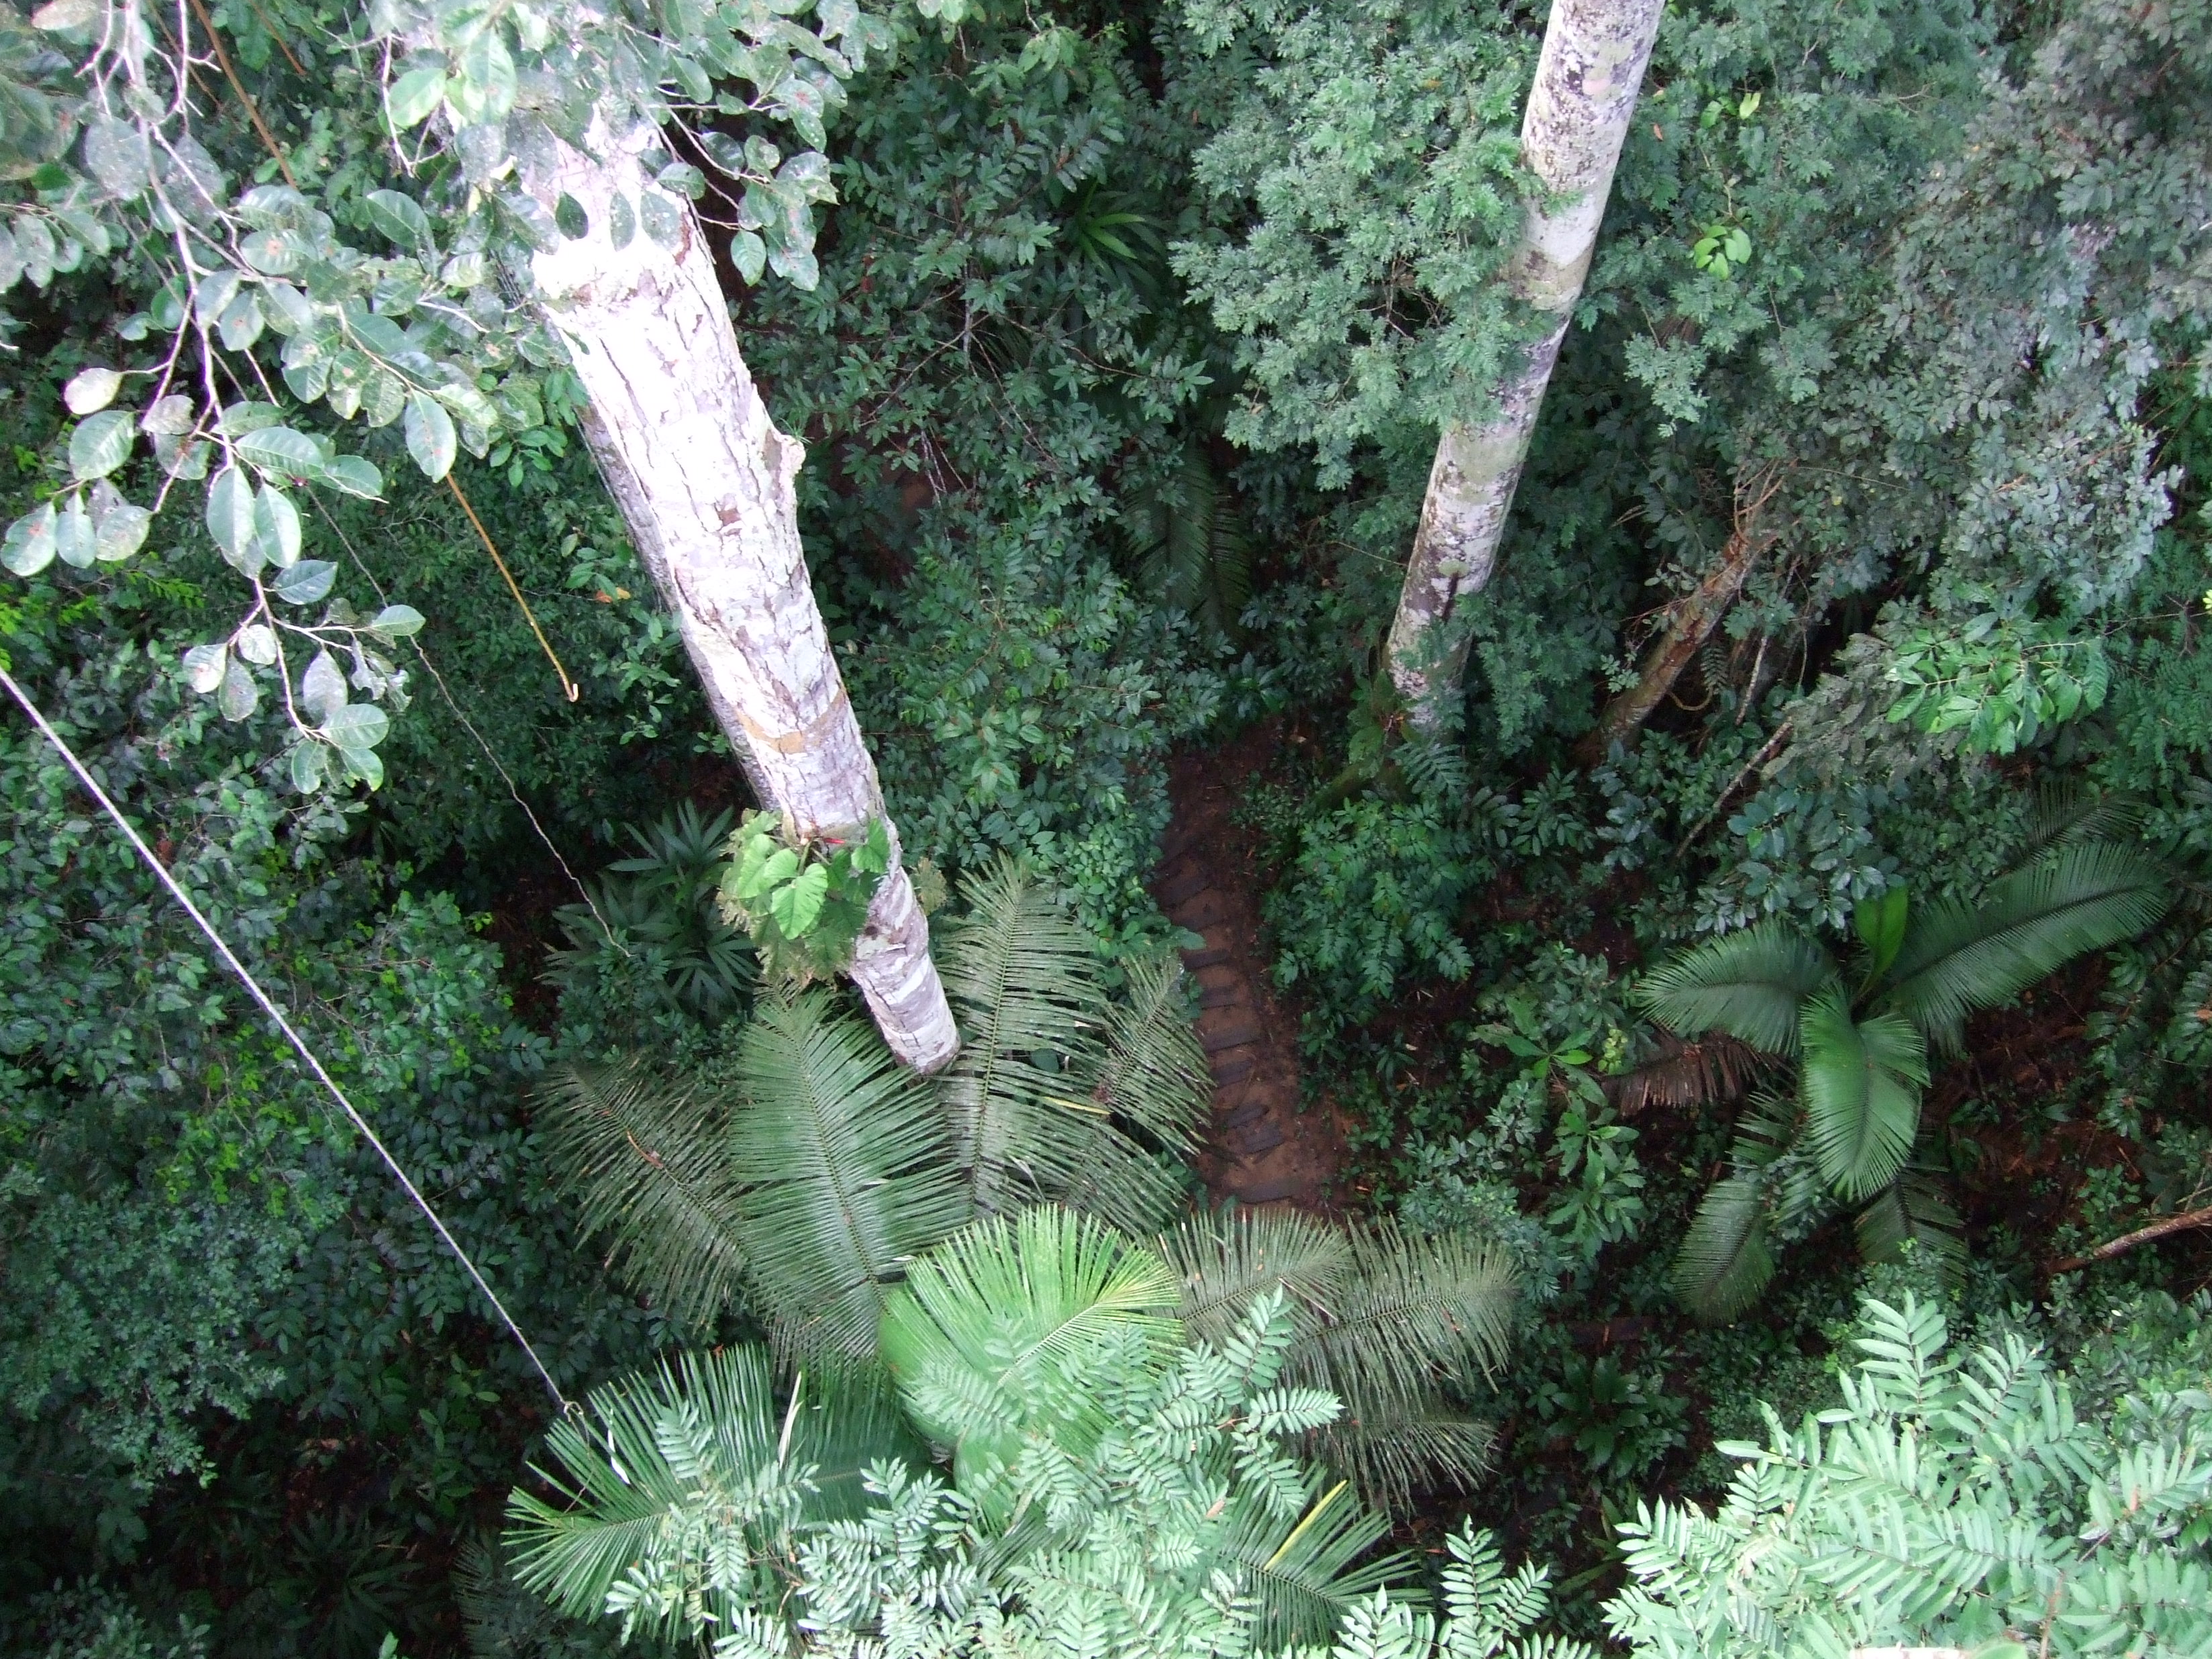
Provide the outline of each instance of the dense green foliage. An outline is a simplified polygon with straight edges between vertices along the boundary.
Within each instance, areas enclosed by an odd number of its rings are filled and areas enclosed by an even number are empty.
[[[285,1007],[493,1281],[582,1414],[562,1419],[462,1272],[11,706],[0,738],[0,1651],[52,1655],[580,1655],[687,1643],[711,1611],[735,1650],[1346,1655],[1803,1652],[1931,1642],[1984,1652],[2209,1651],[2205,1274],[2212,1188],[2212,4],[2119,0],[1680,0],[1670,8],[1492,586],[1475,603],[1465,703],[1414,732],[1376,664],[1439,422],[1473,416],[1528,331],[1495,280],[1528,198],[1514,140],[1545,9],[1353,0],[631,7],[629,29],[682,118],[659,179],[714,222],[741,344],[779,424],[806,442],[800,522],[819,599],[924,902],[966,1047],[942,1077],[909,1077],[799,939],[872,872],[826,844],[731,867],[746,792],[578,433],[571,379],[495,263],[538,239],[501,161],[614,63],[599,26],[538,29],[557,9],[239,0],[139,12],[155,80],[181,30],[195,63],[153,101],[84,75],[100,4],[0,15],[0,426],[6,440],[0,654]],[[1212,871],[1256,871],[1267,968],[1297,1034],[1310,1104],[1345,1132],[1334,1218],[1215,1209],[1196,1167],[1209,1081],[1152,875],[1177,750],[1238,798]],[[1589,738],[1730,560],[1741,586],[1618,743]],[[131,429],[178,344],[193,407]],[[228,463],[254,485],[245,514],[202,511]],[[219,173],[217,212],[160,206]]]

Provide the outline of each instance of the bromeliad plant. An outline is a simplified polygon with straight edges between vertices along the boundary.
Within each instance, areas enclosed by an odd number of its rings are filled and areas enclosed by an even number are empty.
[[[1954,1257],[1956,1220],[1928,1177],[1911,1168],[1931,1055],[1960,1054],[1967,1012],[2001,1006],[2075,957],[2120,942],[2153,924],[2167,908],[2166,874],[2153,861],[2122,842],[2078,839],[2061,844],[1990,885],[1978,903],[1947,900],[1916,908],[1900,887],[1859,905],[1854,921],[1861,948],[1847,972],[1820,943],[1784,920],[1775,919],[1687,952],[1646,978],[1637,994],[1645,1010],[1684,1038],[1717,1030],[1799,1065],[1796,1098],[1761,1096],[1739,1127],[1731,1173],[1706,1194],[1676,1261],[1675,1288],[1685,1304],[1704,1319],[1729,1320],[1751,1304],[1773,1273],[1776,1248],[1807,1233],[1839,1204],[1856,1206],[1859,1249],[1869,1261],[1888,1257],[1908,1237]]]
[[[717,901],[724,920],[750,933],[770,976],[799,986],[833,976],[849,964],[876,892],[890,866],[890,850],[887,824],[878,817],[846,835],[799,836],[779,812],[749,811],[727,843],[731,861],[720,881]]]

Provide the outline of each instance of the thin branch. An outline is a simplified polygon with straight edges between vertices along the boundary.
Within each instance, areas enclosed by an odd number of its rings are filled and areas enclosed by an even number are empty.
[[[287,184],[296,191],[300,187],[283,153],[232,65],[231,61],[201,0],[190,0],[191,9],[207,33],[218,64],[245,109],[254,129],[276,161]]]
[[[2054,1276],[2114,1258],[2135,1248],[2182,1231],[2212,1226],[2212,1205],[2170,1216],[2111,1241],[2081,1255],[2072,1257],[2051,1264],[2045,1270],[2047,1275]]]

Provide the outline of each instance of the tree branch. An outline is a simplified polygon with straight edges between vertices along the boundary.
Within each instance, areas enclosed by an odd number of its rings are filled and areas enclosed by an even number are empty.
[[[2045,1271],[2051,1277],[2113,1258],[2136,1247],[2179,1232],[2212,1226],[2212,1205],[2167,1217],[2115,1239],[2087,1253],[2051,1264]]]

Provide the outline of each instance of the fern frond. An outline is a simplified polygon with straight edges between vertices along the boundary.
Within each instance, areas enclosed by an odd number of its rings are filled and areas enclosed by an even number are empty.
[[[937,1104],[927,1083],[897,1064],[869,1023],[839,1008],[829,993],[817,990],[787,1005],[764,1005],[745,1035],[735,1069],[744,1101],[731,1115],[724,1157],[746,1183],[739,1201],[739,1230],[761,1312],[775,1322],[780,1346],[791,1353],[872,1354],[889,1289],[903,1277],[908,1259],[950,1236],[969,1218],[966,1193],[953,1169]]]
[[[1847,992],[1832,981],[1804,1004],[1801,1024],[1805,1131],[1825,1179],[1846,1200],[1861,1199],[1890,1182],[1909,1157],[1918,1127],[1921,1091],[1929,1077],[1926,1051],[1919,1030],[1895,1013],[1878,1012],[1854,1020]]]
[[[545,1092],[552,1109],[545,1127],[549,1146],[566,1189],[581,1196],[580,1219],[585,1234],[612,1239],[624,1277],[679,1322],[702,1324],[738,1300],[745,1273],[740,1182],[726,1152],[724,1114],[700,1089],[665,1079],[641,1061],[611,1068],[574,1066],[555,1073]]]
[[[1129,532],[1141,581],[1165,604],[1223,633],[1237,635],[1240,614],[1249,596],[1250,539],[1233,492],[1218,477],[1207,456],[1202,437],[1188,439],[1172,477],[1142,494],[1133,504]]]
[[[1676,1257],[1672,1280],[1678,1298],[1699,1320],[1718,1324],[1733,1319],[1756,1299],[1775,1270],[1767,1224],[1765,1184],[1756,1175],[1737,1174],[1717,1182],[1703,1199]]]
[[[1768,1053],[1796,1053],[1800,1005],[1833,974],[1832,961],[1820,945],[1789,924],[1776,918],[1707,943],[1677,957],[1642,980],[1633,995],[1638,1006],[1680,1036],[1692,1038],[1708,1030],[1722,1030]]]
[[[2000,1006],[2076,956],[2118,943],[2148,927],[2165,913],[2172,899],[2172,878],[2159,864],[2132,848],[2111,842],[2067,842],[2035,863],[1992,883],[1978,905],[1947,900],[1929,904],[1916,915],[1890,974],[1882,1004],[1912,1022],[1942,1054],[1959,1053],[1964,1018],[1970,1010]]]

